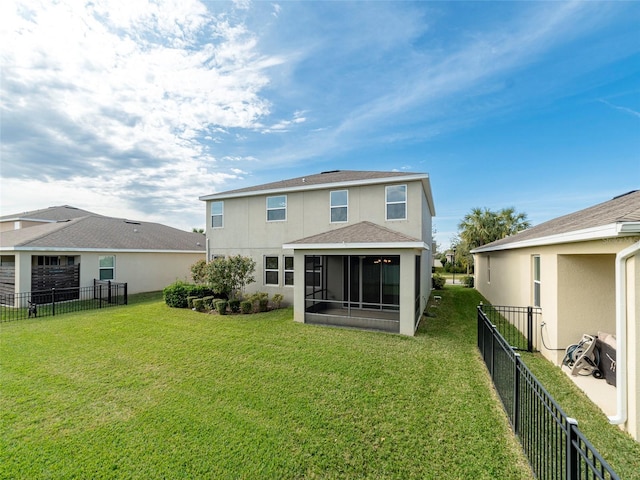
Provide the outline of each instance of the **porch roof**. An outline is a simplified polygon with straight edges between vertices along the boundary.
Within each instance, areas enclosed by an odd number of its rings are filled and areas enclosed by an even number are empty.
[[[342,249],[347,248],[351,249],[358,248],[395,248],[430,249],[426,243],[416,238],[367,221],[353,224],[290,242],[283,245],[283,249]]]

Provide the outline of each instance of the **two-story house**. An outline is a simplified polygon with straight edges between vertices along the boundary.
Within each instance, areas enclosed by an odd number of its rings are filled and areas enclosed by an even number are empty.
[[[336,170],[199,197],[206,202],[207,227],[206,232],[208,261],[218,256],[241,255],[253,258],[256,263],[256,282],[250,285],[246,293],[257,291],[284,294],[285,303],[294,304],[294,320],[299,322],[373,329],[413,335],[422,316],[431,290],[431,270],[432,218],[435,214],[429,176],[423,173]]]

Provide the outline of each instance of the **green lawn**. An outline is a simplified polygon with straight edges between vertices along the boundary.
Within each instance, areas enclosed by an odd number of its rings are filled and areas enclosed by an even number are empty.
[[[158,297],[133,298],[129,306],[0,324],[0,478],[145,478],[375,478],[530,479],[528,466],[511,432],[475,347],[475,290],[459,289],[454,303],[449,289],[415,337],[294,324],[290,308],[251,316],[218,316],[167,308]]]

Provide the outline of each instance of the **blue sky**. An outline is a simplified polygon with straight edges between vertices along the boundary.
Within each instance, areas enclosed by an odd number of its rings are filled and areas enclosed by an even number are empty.
[[[69,2],[4,0],[0,5],[1,118],[0,215],[66,204],[112,216],[165,223],[186,230],[205,226],[205,208],[198,196],[335,169],[425,172],[430,175],[436,209],[436,239],[442,248],[447,247],[462,217],[476,206],[497,210],[513,206],[536,224],[607,200],[640,185],[640,2],[200,2],[193,0],[148,1],[128,0]]]

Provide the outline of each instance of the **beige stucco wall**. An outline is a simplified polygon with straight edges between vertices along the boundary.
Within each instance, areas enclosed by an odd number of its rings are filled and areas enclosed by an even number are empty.
[[[162,253],[114,252],[79,252],[39,251],[36,255],[57,256],[66,255],[80,257],[80,287],[92,285],[94,279],[99,278],[99,257],[105,255],[114,255],[116,260],[115,281],[128,283],[128,293],[132,294],[141,292],[158,291],[177,280],[191,281],[190,266],[199,260],[205,260],[205,253],[178,253],[174,252]],[[31,252],[16,252],[16,292],[31,292]]]
[[[564,348],[579,341],[583,333],[595,335],[600,331],[620,335],[616,330],[616,317],[615,272],[616,254],[638,241],[640,237],[622,237],[608,240],[601,240],[500,251],[475,255],[476,269],[476,289],[494,305],[507,305],[526,306],[531,304],[533,286],[532,255],[540,255],[541,269],[541,297],[542,319],[546,324],[542,330],[547,348],[538,341],[536,345],[543,355],[556,364],[560,364],[564,356]],[[626,261],[627,372],[627,399],[628,419],[624,427],[635,439],[640,440],[640,254]],[[491,277],[489,282],[487,271],[490,256]]]

